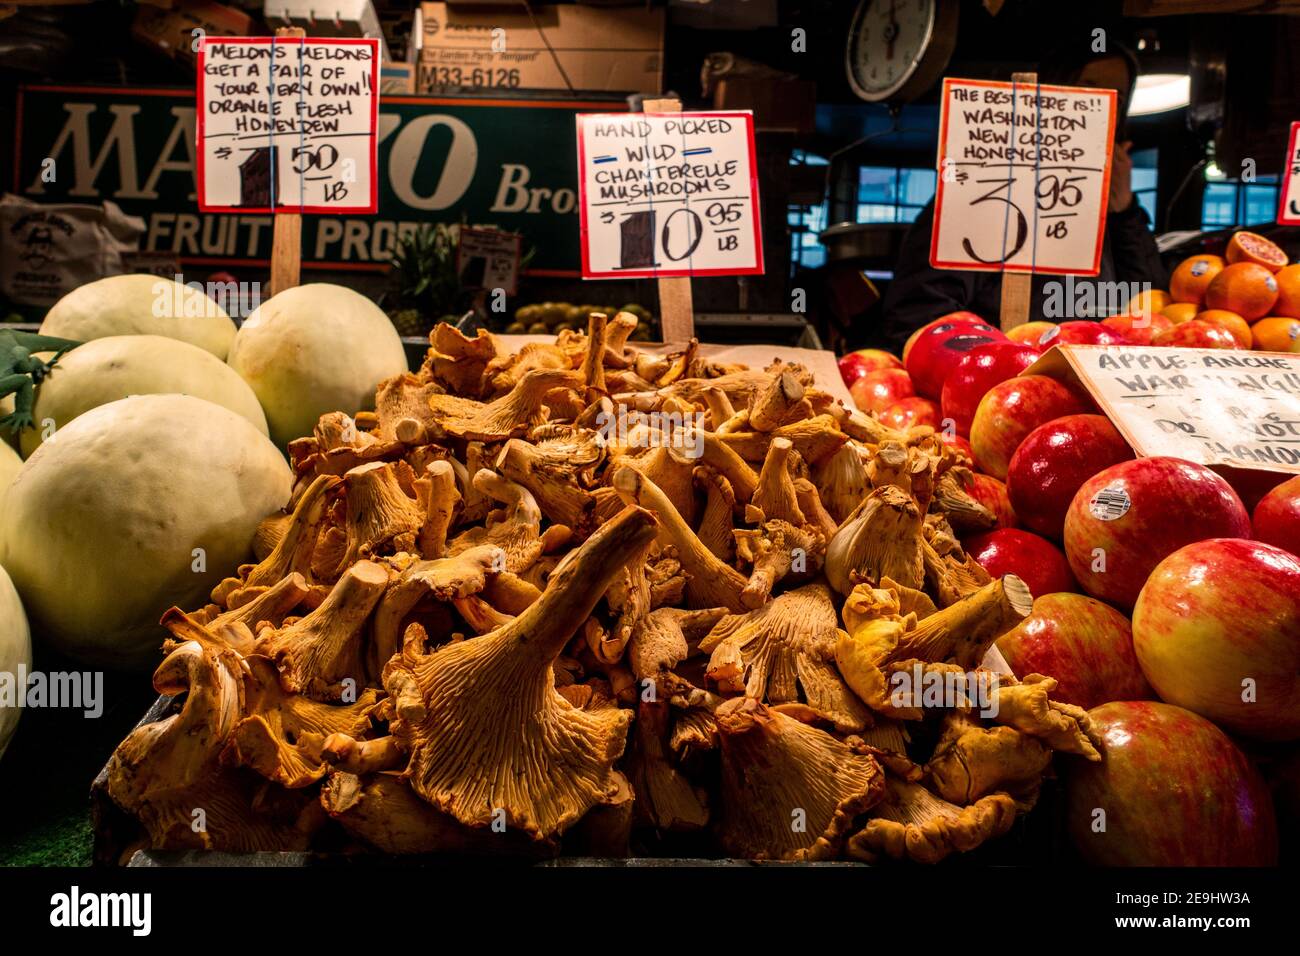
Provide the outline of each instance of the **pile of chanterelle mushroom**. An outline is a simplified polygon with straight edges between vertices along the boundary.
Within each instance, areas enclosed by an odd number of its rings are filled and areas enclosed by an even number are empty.
[[[298,480],[289,511],[266,518],[255,546],[259,560],[216,586],[209,606],[164,617],[172,636],[153,682],[159,693],[186,695],[176,714],[133,731],[109,765],[108,794],[140,823],[153,848],[324,849],[508,855],[621,854],[687,830],[720,855],[775,859],[937,860],[1003,834],[1034,801],[1055,749],[1099,760],[1083,711],[1050,700],[1054,681],[1034,675],[985,683],[980,667],[992,642],[1030,611],[1031,597],[1017,577],[993,581],[960,549],[955,532],[991,526],[994,518],[964,491],[969,466],[929,428],[894,433],[817,389],[805,368],[779,361],[761,370],[711,362],[692,346],[665,357],[627,347],[636,318],[622,314],[506,355],[492,336],[438,326],[423,369],[381,383],[374,414],[330,414],[290,449]]]

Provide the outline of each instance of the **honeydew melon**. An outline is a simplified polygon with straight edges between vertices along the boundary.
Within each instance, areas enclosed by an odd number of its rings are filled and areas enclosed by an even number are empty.
[[[76,288],[61,298],[49,311],[40,329],[40,333],[84,342],[109,336],[151,334],[187,341],[225,361],[236,332],[235,325],[222,307],[202,290],[169,279],[143,274],[129,274],[104,278]]]
[[[112,401],[138,394],[187,394],[221,405],[245,418],[264,435],[269,434],[265,416],[255,394],[235,371],[209,352],[183,341],[156,335],[129,335],[104,337],[86,343],[63,355],[49,376],[38,387],[33,414],[35,426],[20,433],[20,448],[27,458],[41,445],[50,422],[55,434],[81,414]]]
[[[6,491],[23,464],[22,458],[7,444],[0,442],[0,507],[2,507]]]
[[[244,322],[232,343],[228,362],[252,388],[265,410],[272,439],[283,448],[290,440],[310,434],[321,415],[337,410],[350,414],[373,408],[375,389],[381,380],[406,372],[408,368],[400,336],[384,312],[371,300],[349,288],[321,283],[289,288],[261,304]]]
[[[0,566],[0,681],[7,682],[11,691],[16,695],[13,706],[7,706],[8,701],[0,699],[0,757],[2,757],[17,725],[21,712],[18,706],[24,688],[20,686],[19,675],[20,668],[24,673],[31,668],[31,650],[29,626],[19,596],[4,568]]]
[[[211,588],[249,557],[257,523],[289,500],[292,473],[282,455],[256,427],[234,412],[193,395],[137,395],[109,403],[80,415],[34,452],[9,488],[0,517],[0,554],[27,611],[34,633],[68,655],[93,666],[132,668],[154,665],[164,633],[157,621],[171,604],[189,610],[206,604]]]

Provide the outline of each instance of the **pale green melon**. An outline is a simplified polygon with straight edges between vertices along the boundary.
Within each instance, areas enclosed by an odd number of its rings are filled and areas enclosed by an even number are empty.
[[[227,362],[249,383],[265,410],[272,439],[283,448],[290,440],[310,434],[321,415],[338,410],[350,415],[373,407],[378,382],[409,370],[400,337],[385,313],[371,300],[349,288],[328,284],[310,284],[285,290],[263,303],[245,320],[234,340]]]
[[[172,280],[144,274],[128,274],[105,278],[76,288],[61,298],[48,312],[40,329],[40,333],[83,342],[110,336],[152,334],[186,341],[224,360],[235,335],[235,325],[222,307],[202,291]]]
[[[264,434],[268,434],[266,418],[253,392],[234,370],[210,353],[186,342],[157,335],[110,336],[90,341],[63,355],[49,376],[38,386],[33,414],[35,427],[21,432],[20,443],[24,456],[30,456],[41,443],[50,422],[55,433],[86,411],[131,395],[176,393],[191,395],[223,406],[245,418]]]
[[[232,411],[202,399],[179,395],[142,395],[111,402],[80,415],[28,459],[10,487],[0,517],[0,554],[21,596],[35,634],[64,653],[93,666],[144,667],[154,664],[165,633],[156,622],[172,604],[188,610],[204,605],[213,586],[249,558],[254,531],[262,519],[288,502],[292,475],[282,455],[256,427]]]
[[[31,666],[31,653],[30,634],[27,619],[17,592],[4,568],[0,566],[0,681],[7,681],[14,697],[12,706],[5,706],[9,702],[0,698],[0,757],[2,757],[14,732],[20,716],[21,695],[26,688],[20,680],[20,670],[25,673]]]

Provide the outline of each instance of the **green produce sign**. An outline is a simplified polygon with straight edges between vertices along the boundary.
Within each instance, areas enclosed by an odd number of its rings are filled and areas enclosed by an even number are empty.
[[[481,100],[385,95],[379,103],[379,211],[376,215],[303,216],[303,265],[366,270],[383,268],[398,236],[418,230],[425,221],[488,224],[520,233],[536,248],[531,273],[577,275],[580,261],[576,188],[575,113],[611,109],[611,102]],[[19,91],[14,192],[38,201],[93,203],[110,199],[147,222],[144,250],[175,253],[182,262],[214,266],[264,265],[271,255],[271,216],[199,213],[195,193],[195,98],[192,90],[28,85]]]

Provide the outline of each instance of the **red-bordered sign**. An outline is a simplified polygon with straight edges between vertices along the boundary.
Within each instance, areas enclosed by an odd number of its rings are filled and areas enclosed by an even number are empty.
[[[377,138],[379,49],[377,38],[302,38],[238,37],[204,39],[197,54],[197,172],[199,209],[204,212],[374,213],[378,211]]]
[[[1096,275],[1100,268],[1112,162],[1117,96],[1113,90],[948,78],[944,79],[937,167],[938,173],[930,262],[936,268],[984,271]]]
[[[583,276],[587,278],[674,277],[762,274],[764,270],[752,113],[745,111],[577,115],[579,203]]]
[[[1279,193],[1279,204],[1276,220],[1279,225],[1300,225],[1300,142],[1297,137],[1300,132],[1300,122],[1292,122],[1287,153],[1283,170],[1282,184]]]

